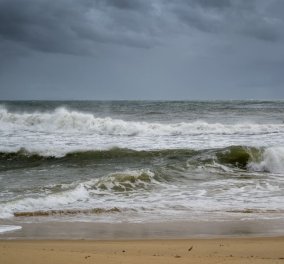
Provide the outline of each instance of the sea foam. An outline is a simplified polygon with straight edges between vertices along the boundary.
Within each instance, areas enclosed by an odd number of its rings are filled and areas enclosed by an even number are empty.
[[[262,152],[261,160],[257,162],[251,162],[247,165],[250,170],[257,171],[265,171],[275,173],[284,173],[284,147],[270,147],[265,149],[263,153]]]
[[[0,109],[0,123],[2,129],[14,129],[34,131],[64,131],[64,133],[72,132],[93,133],[100,135],[134,136],[141,135],[157,136],[168,135],[176,136],[181,135],[219,134],[223,135],[240,134],[238,135],[275,133],[284,132],[284,124],[273,124],[239,123],[233,124],[211,123],[199,120],[191,122],[167,123],[127,121],[119,119],[114,119],[110,117],[101,118],[89,113],[70,110],[63,107],[58,108],[51,112],[41,112],[25,113],[9,112],[3,105]]]
[[[22,229],[22,228],[21,226],[7,225],[0,225],[0,234],[2,233],[11,232]]]

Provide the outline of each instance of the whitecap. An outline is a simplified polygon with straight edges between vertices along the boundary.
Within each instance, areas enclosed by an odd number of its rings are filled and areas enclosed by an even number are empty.
[[[91,113],[69,110],[63,107],[58,108],[50,112],[40,112],[26,113],[8,112],[3,106],[0,110],[0,123],[3,129],[16,129],[34,131],[34,132],[41,131],[41,132],[48,131],[52,132],[57,131],[87,133],[94,133],[98,135],[134,136],[141,135],[154,136],[170,135],[168,136],[189,135],[211,134],[226,135],[232,135],[236,134],[240,135],[273,133],[284,132],[284,124],[267,124],[243,123],[230,124],[214,123],[210,123],[200,120],[189,122],[169,123],[167,124],[163,123],[139,121],[127,121],[119,119],[114,119],[110,117],[100,118]]]
[[[264,150],[261,160],[258,162],[252,162],[248,164],[248,168],[253,171],[265,171],[273,173],[284,173],[284,147],[269,147]]]

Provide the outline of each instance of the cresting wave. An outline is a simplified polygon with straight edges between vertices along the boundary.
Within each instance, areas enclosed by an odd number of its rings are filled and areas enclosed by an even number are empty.
[[[2,209],[0,213],[0,218],[20,217],[43,216],[50,216],[54,215],[61,216],[63,215],[68,216],[83,214],[89,215],[96,214],[105,214],[109,213],[120,212],[120,208],[111,206],[107,207],[105,203],[98,201],[98,195],[107,197],[107,201],[111,195],[129,193],[141,189],[145,190],[158,183],[154,178],[155,177],[154,173],[149,170],[128,170],[115,173],[112,173],[101,178],[78,183],[64,184],[57,186],[57,191],[53,193],[49,191],[55,186],[45,186],[45,192],[41,191],[41,195],[38,197],[30,197],[12,200],[1,205]],[[102,206],[94,208],[94,204],[102,205]]]
[[[168,135],[186,135],[215,134],[227,135],[236,134],[242,135],[257,134],[284,133],[284,124],[267,124],[245,123],[228,124],[214,123],[210,123],[203,121],[172,123],[167,124],[154,122],[146,122],[126,121],[109,117],[105,118],[96,117],[94,114],[84,112],[69,110],[63,107],[58,108],[51,112],[39,112],[27,113],[9,112],[4,106],[0,106],[0,122],[1,128],[6,130],[13,129],[35,131],[47,131],[51,132],[58,131],[64,131],[64,133],[73,132],[89,133],[101,135],[130,136],[147,135],[151,136]]]
[[[16,152],[0,152],[1,170],[6,170],[18,168],[37,166],[41,164],[59,164],[64,165],[80,163],[84,161],[86,164],[96,162],[94,161],[109,160],[121,161],[125,160],[130,161],[142,160],[151,162],[156,159],[162,160],[168,164],[175,163],[175,161],[183,161],[187,164],[196,166],[200,166],[208,164],[218,164],[245,170],[260,172],[284,173],[284,147],[274,147],[262,148],[243,146],[231,146],[226,148],[216,149],[197,150],[187,149],[172,149],[141,151],[118,148],[113,148],[106,150],[83,151],[67,153],[64,157],[46,156],[42,156],[40,153],[32,152],[22,149]],[[144,175],[137,174],[146,181],[151,173],[148,172]],[[114,176],[117,180],[120,176],[119,174]]]

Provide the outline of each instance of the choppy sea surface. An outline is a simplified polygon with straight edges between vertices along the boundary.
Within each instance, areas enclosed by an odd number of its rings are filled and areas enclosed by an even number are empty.
[[[10,220],[19,222],[70,221],[105,222],[153,222],[194,220],[219,221],[251,219],[284,219],[284,101],[216,101],[212,102],[192,101],[169,102],[157,101],[32,101],[2,101],[0,105],[0,221]],[[14,226],[0,225],[0,233],[19,228]]]

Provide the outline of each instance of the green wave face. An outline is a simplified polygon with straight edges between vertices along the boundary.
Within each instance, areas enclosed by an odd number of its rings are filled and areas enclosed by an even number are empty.
[[[249,162],[254,161],[259,161],[263,152],[263,149],[256,148],[252,147],[232,146],[233,147],[224,148],[226,149],[216,151],[216,153],[217,161],[222,164],[228,164],[232,166],[237,167],[242,169],[246,169]]]
[[[246,169],[249,162],[254,161],[258,161],[261,159],[264,149],[260,148],[241,146],[232,146],[221,149],[196,150],[186,149],[173,149],[161,150],[139,151],[128,149],[115,148],[107,150],[85,151],[75,152],[69,153],[62,157],[42,156],[38,154],[29,152],[23,149],[13,153],[0,153],[0,160],[1,162],[0,169],[3,170],[40,166],[44,164],[57,164],[58,166],[77,165],[99,164],[105,162],[109,162],[115,164],[127,163],[132,164],[137,162],[164,166],[188,164],[192,166],[199,166],[209,164],[216,162],[228,166],[242,169]]]

